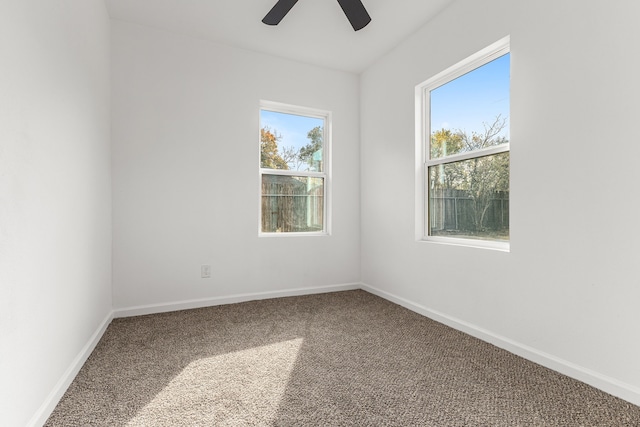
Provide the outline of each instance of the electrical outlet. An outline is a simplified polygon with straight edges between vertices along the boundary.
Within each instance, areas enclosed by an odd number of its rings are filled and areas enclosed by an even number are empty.
[[[211,265],[201,265],[201,277],[204,278],[210,278],[211,276]]]

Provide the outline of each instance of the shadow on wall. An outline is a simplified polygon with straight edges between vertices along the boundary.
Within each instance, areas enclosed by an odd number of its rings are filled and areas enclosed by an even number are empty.
[[[115,320],[49,419],[46,426],[95,425],[107,426],[282,425],[395,425],[399,426],[526,425],[640,425],[640,408],[360,290],[345,292],[259,301]]]

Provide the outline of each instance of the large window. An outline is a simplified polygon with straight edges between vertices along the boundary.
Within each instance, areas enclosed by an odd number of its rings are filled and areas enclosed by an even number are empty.
[[[417,174],[419,239],[502,249],[509,249],[509,234],[510,66],[509,39],[505,38],[417,86],[416,90],[418,126],[417,133],[418,155]]]
[[[259,231],[261,235],[323,235],[329,232],[328,206],[330,143],[330,112],[264,101],[260,110],[260,220]]]

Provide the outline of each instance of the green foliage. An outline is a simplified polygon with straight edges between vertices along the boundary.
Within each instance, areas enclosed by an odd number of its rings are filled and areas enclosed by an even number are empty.
[[[475,227],[477,231],[483,230],[485,216],[496,193],[509,191],[509,152],[482,157],[478,157],[463,161],[449,163],[431,167],[429,175],[431,191],[462,190],[473,200],[473,211]],[[459,130],[455,132],[444,129],[432,132],[430,148],[431,158],[436,159],[461,153],[475,151],[503,144],[509,141],[500,134],[506,125],[506,120],[498,116],[491,125],[486,125],[483,133],[473,132],[469,134]]]
[[[310,170],[321,170],[321,160],[314,159],[314,155],[322,149],[323,143],[323,130],[321,126],[317,126],[308,132],[307,137],[311,141],[299,150],[299,160],[308,165]]]
[[[278,142],[281,138],[281,136],[271,132],[269,128],[261,128],[261,142],[260,146],[261,150],[261,167],[264,168],[286,170],[290,169],[287,163],[278,152]]]
[[[459,132],[452,132],[451,130],[441,129],[433,133],[431,139],[431,159],[436,159],[459,153],[463,148],[463,141],[464,135]],[[431,174],[435,184],[441,189],[448,189],[459,188],[464,179],[464,170],[456,163],[447,165],[445,174],[445,166],[443,165],[433,169]]]
[[[468,167],[467,180],[468,192],[474,202],[474,219],[476,230],[482,230],[484,227],[484,219],[495,193],[502,191],[509,191],[509,153],[502,153],[495,155],[475,158],[470,161]]]
[[[299,170],[303,165],[307,165],[307,170],[314,171],[322,171],[322,163],[323,131],[321,126],[318,126],[309,131],[307,135],[311,142],[297,150],[293,147],[279,147],[281,136],[274,130],[273,132],[267,127],[261,129],[261,167],[264,168],[286,170]]]
[[[462,151],[463,145],[463,135],[459,132],[455,133],[450,130],[444,129],[433,132],[431,139],[431,158],[434,159],[456,154]]]

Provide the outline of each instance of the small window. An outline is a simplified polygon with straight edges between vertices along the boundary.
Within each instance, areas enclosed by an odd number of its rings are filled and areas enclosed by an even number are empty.
[[[420,124],[417,137],[419,156],[417,180],[419,212],[418,227],[419,239],[508,250],[509,246],[510,98],[510,64],[509,39],[506,38],[417,86],[417,115]]]
[[[261,235],[328,235],[328,210],[330,126],[330,112],[264,101],[260,110],[260,220],[259,231]]]

